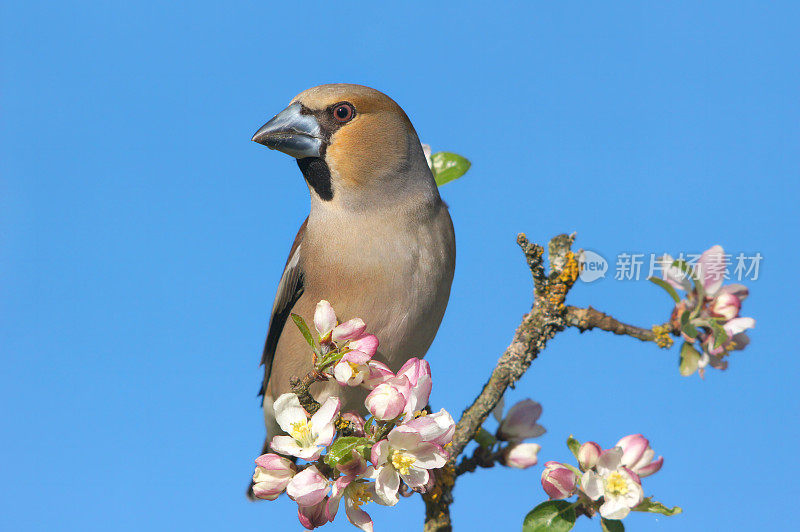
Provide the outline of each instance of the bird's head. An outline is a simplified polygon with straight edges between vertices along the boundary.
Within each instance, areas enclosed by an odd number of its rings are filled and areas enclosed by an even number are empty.
[[[348,84],[329,84],[311,88],[297,95],[286,109],[280,112],[257,131],[251,140],[295,157],[314,197],[323,202],[350,210],[360,210],[418,197],[438,198],[436,186],[415,131],[405,112],[391,98],[376,90],[364,86]]]

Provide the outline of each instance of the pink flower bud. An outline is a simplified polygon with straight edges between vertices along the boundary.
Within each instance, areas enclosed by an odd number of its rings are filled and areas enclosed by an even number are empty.
[[[601,447],[597,443],[589,441],[584,443],[580,448],[578,452],[578,460],[581,469],[585,471],[591,469],[595,466],[602,451]]]
[[[446,410],[442,409],[439,412],[417,418],[407,422],[404,426],[411,428],[419,433],[423,441],[433,443],[443,447],[452,441],[455,428],[455,423],[451,415]]]
[[[366,326],[363,320],[359,318],[354,318],[337,326],[333,329],[331,338],[333,342],[339,344],[350,340],[354,340],[361,337],[366,327]]]
[[[408,379],[411,386],[415,386],[420,378],[424,376],[432,377],[429,363],[427,361],[416,358],[411,358],[403,365],[397,373],[397,376],[406,376]]]
[[[336,326],[337,321],[335,313],[330,303],[325,300],[321,300],[316,306],[314,317],[314,325],[319,334],[320,338],[325,338]]]
[[[734,319],[738,314],[741,307],[741,302],[738,297],[730,293],[721,293],[715,297],[710,306],[710,310],[713,316],[725,319],[726,321]]]
[[[377,386],[366,398],[365,403],[368,409],[376,419],[383,420],[389,420],[398,417],[403,411],[406,405],[406,397],[403,393],[407,394],[409,389],[408,383],[408,379],[404,377],[393,378]]]
[[[253,493],[258,499],[275,500],[286,488],[296,471],[295,465],[289,460],[275,454],[269,453],[258,457],[255,461],[257,466],[253,476]]]
[[[725,257],[723,248],[719,245],[715,245],[710,248],[701,254],[695,265],[697,276],[701,280],[707,295],[712,296],[719,290],[724,280],[725,268]]]
[[[326,509],[328,501],[326,497],[322,501],[314,505],[306,506],[298,505],[298,518],[303,527],[309,530],[325,525],[329,521],[326,514]]]
[[[541,481],[543,488],[551,499],[564,499],[573,495],[577,489],[577,479],[575,473],[563,464],[553,461],[545,462],[545,468],[541,477]]]
[[[542,412],[542,408],[540,404],[530,399],[526,399],[513,405],[501,423],[497,433],[499,439],[507,441],[521,441],[525,439],[538,437],[545,433],[545,428],[536,423]]]
[[[622,449],[621,465],[628,468],[640,477],[645,477],[658,471],[663,464],[663,456],[653,462],[654,452],[649,445],[649,441],[640,434],[632,434],[621,439],[616,446]]]
[[[407,415],[413,415],[416,411],[424,409],[427,406],[432,388],[432,380],[430,366],[428,362],[417,358],[412,358],[405,363],[397,373],[397,377],[407,377],[411,387],[404,410]]]
[[[368,376],[363,381],[362,386],[371,390],[389,379],[393,378],[395,375],[385,364],[371,359],[368,364],[369,372]]]
[[[538,463],[538,453],[541,448],[540,444],[529,443],[512,444],[504,451],[504,461],[507,466],[521,469],[525,469]]]
[[[313,506],[318,504],[323,501],[330,488],[330,484],[328,480],[320,474],[316,467],[312,465],[294,476],[287,486],[286,490],[289,497],[296,501],[299,506]]]
[[[364,353],[370,357],[374,356],[379,345],[379,340],[374,334],[368,334],[352,341],[347,345],[350,349]]]

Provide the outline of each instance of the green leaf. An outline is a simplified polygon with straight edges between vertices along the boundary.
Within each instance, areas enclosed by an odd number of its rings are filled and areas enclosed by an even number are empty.
[[[309,345],[316,351],[315,341],[304,319],[300,316],[298,314],[292,313],[291,316],[294,322]]]
[[[672,516],[682,512],[682,508],[677,506],[670,508],[659,502],[653,501],[651,497],[647,497],[638,505],[631,509],[634,511],[656,513],[668,516]]]
[[[335,349],[319,359],[317,363],[317,368],[320,370],[324,370],[340,361],[344,354],[341,350]]]
[[[692,344],[688,342],[684,342],[681,348],[679,369],[681,376],[691,376],[697,369],[700,358],[700,354]]]
[[[576,459],[578,459],[578,455],[580,447],[581,447],[581,443],[571,435],[567,439],[566,443],[570,451],[572,452]]]
[[[681,323],[681,330],[688,336],[693,339],[694,339],[698,336],[699,332],[691,321],[690,316],[690,310],[685,310],[681,315],[680,319]]]
[[[623,522],[619,520],[613,520],[601,518],[601,527],[603,532],[624,532],[625,528]]]
[[[335,440],[329,449],[328,453],[325,457],[325,462],[334,468],[338,463],[348,463],[352,458],[352,450],[364,455],[365,449],[370,447],[370,443],[365,437],[345,436]]]
[[[576,520],[575,508],[573,504],[567,501],[561,500],[551,500],[542,503],[537,506],[530,512],[526,516],[523,523],[523,532],[567,532],[573,528]]]
[[[718,348],[729,340],[728,334],[720,324],[715,320],[711,320],[709,324],[714,336],[714,349]]]
[[[471,166],[470,161],[458,154],[446,152],[438,152],[431,155],[432,169],[437,186],[441,186],[449,182],[461,177],[468,171]]]
[[[690,279],[695,280],[694,275],[693,269],[690,267],[686,261],[681,259],[676,259],[678,260],[674,260],[671,266],[679,269],[683,272],[687,274],[689,280]]]
[[[365,434],[369,434],[372,426],[376,419],[372,416],[368,416],[366,420],[364,426],[364,432]]]
[[[491,448],[497,441],[495,437],[490,433],[482,427],[481,427],[473,439],[482,447],[487,448]]]
[[[675,288],[665,281],[661,279],[654,277],[650,277],[647,279],[657,285],[663,289],[671,296],[675,303],[679,303],[680,298]]]

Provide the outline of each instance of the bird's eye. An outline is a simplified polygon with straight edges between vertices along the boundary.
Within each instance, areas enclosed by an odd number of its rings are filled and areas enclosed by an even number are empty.
[[[349,121],[353,118],[355,114],[355,110],[351,104],[347,103],[337,104],[333,110],[333,115],[336,121],[341,123],[345,123]]]

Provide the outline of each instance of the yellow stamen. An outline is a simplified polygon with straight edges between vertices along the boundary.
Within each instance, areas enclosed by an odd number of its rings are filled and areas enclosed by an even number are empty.
[[[348,494],[350,498],[355,504],[357,507],[370,502],[373,500],[371,495],[364,484],[351,485]]]
[[[613,472],[606,478],[605,485],[605,492],[610,495],[617,496],[625,495],[629,491],[627,483],[623,475],[618,472]]]
[[[409,473],[409,468],[415,463],[415,459],[412,455],[399,451],[395,451],[391,458],[391,462],[394,467],[400,474],[405,475]]]
[[[292,429],[290,432],[291,437],[295,439],[301,446],[306,447],[312,445],[314,440],[312,427],[307,420],[304,421],[299,421],[292,424]]]

